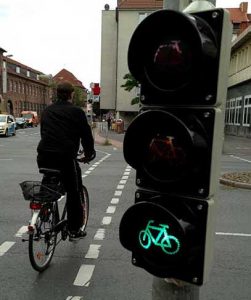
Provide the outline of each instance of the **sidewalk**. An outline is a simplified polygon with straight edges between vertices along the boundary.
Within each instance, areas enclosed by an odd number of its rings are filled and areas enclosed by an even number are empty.
[[[99,132],[96,130],[94,130],[94,138],[96,143],[99,144],[103,145],[107,143],[109,143],[115,147],[119,148],[123,148],[124,133],[119,134],[113,131],[109,130],[106,137],[106,135],[105,131],[97,133]]]

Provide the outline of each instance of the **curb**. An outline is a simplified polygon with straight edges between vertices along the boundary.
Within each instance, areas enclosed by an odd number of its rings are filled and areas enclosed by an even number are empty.
[[[251,189],[251,184],[239,182],[238,181],[234,181],[227,179],[221,177],[219,180],[219,181],[221,184],[233,187],[241,188],[246,189]]]
[[[97,134],[95,134],[95,143],[99,144],[100,145],[104,145],[104,144],[106,140],[106,138],[103,137]],[[115,140],[108,138],[107,139],[110,142],[112,146],[119,148],[123,148],[123,143],[116,140]]]

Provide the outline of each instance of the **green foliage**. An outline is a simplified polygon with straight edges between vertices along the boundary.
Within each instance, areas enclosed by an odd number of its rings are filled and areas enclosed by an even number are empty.
[[[135,79],[131,73],[128,73],[124,75],[123,79],[127,81],[122,85],[121,85],[125,90],[126,91],[130,92],[133,88],[138,87],[139,87],[139,82]],[[134,105],[139,103],[139,97],[136,97],[131,100],[131,105]]]
[[[86,99],[84,98],[86,98],[82,89],[78,87],[74,87],[74,93],[73,102],[76,106],[83,107],[84,107],[84,103]]]

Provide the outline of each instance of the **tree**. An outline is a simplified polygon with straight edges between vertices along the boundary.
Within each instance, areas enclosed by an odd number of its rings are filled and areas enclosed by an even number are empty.
[[[124,75],[123,79],[127,81],[122,85],[120,86],[126,89],[124,90],[129,92],[134,88],[140,87],[139,86],[139,82],[135,79],[131,73],[128,73]],[[134,98],[131,101],[131,105],[134,105],[139,103],[139,98],[138,96]]]
[[[74,93],[73,102],[75,105],[80,107],[84,107],[84,104],[86,100],[86,98],[82,89],[78,87],[74,87]]]

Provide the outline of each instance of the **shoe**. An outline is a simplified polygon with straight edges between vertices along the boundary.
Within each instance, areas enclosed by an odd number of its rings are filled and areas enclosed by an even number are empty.
[[[69,234],[69,241],[78,241],[78,240],[83,238],[87,235],[86,231],[78,230],[80,231],[71,231]]]

